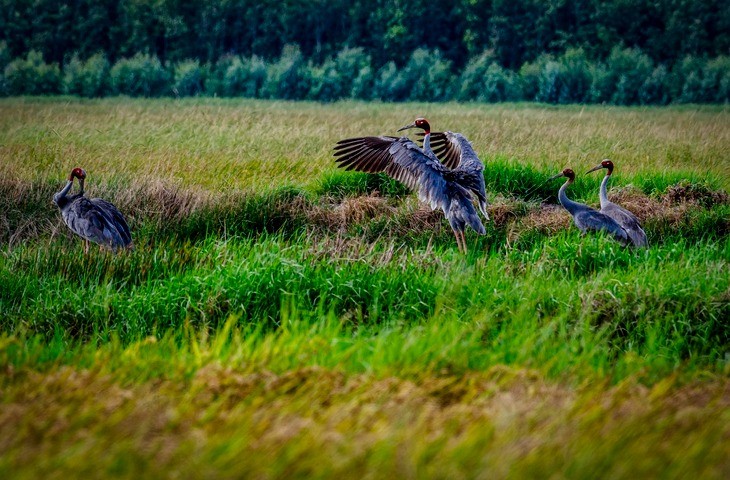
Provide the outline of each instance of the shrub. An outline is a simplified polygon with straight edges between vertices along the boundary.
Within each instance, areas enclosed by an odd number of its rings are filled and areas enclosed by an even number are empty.
[[[610,82],[605,85],[612,89],[610,97],[612,103],[620,105],[629,105],[639,103],[639,90],[646,80],[652,73],[654,69],[653,63],[648,56],[637,49],[623,49],[618,47],[614,47],[607,61],[607,68],[609,75]]]
[[[232,57],[223,77],[222,86],[222,94],[226,96],[241,96],[251,98],[255,98],[261,95],[264,86],[267,78],[267,67],[263,60],[256,56],[249,58]]]
[[[207,95],[216,96],[223,96],[224,92],[225,76],[228,69],[237,57],[233,55],[224,55],[219,58],[217,62],[209,67],[209,73],[205,83],[205,91]]]
[[[451,62],[445,60],[439,50],[430,51],[418,48],[414,51],[404,69],[402,81],[408,86],[410,91],[406,98],[410,100],[429,101],[433,102],[444,101],[450,99],[454,88],[455,78],[451,71]]]
[[[373,91],[374,98],[386,101],[405,101],[408,97],[410,90],[410,85],[407,83],[406,78],[398,69],[393,61],[387,63],[378,71],[376,80],[374,84]]]
[[[484,79],[490,66],[497,61],[492,49],[483,52],[469,61],[462,72],[459,78],[459,88],[455,95],[457,99],[462,101],[477,100],[482,93],[484,88]]]
[[[560,66],[559,72],[560,76],[560,89],[558,97],[558,103],[582,103],[588,101],[592,84],[591,65],[583,50],[571,48],[566,51],[562,56],[557,59]]]
[[[343,96],[343,82],[333,59],[328,59],[320,66],[310,65],[308,69],[310,77],[309,82],[311,86],[308,98],[325,102],[337,100]]]
[[[265,97],[274,98],[289,99],[293,100],[306,98],[310,89],[309,77],[310,77],[307,67],[300,50],[297,45],[286,45],[283,50],[279,60],[275,63],[269,65],[267,77],[263,88]]]
[[[339,77],[341,91],[343,97],[368,99],[372,97],[372,92],[374,77],[371,65],[371,57],[363,52],[363,48],[345,48],[339,52],[334,60],[335,69]]]
[[[486,70],[483,80],[483,87],[481,92],[477,98],[480,101],[494,103],[494,102],[515,101],[521,99],[521,90],[519,80],[517,76],[514,72],[503,68],[494,61]]]
[[[13,95],[29,95],[56,94],[61,91],[61,76],[59,67],[57,63],[47,64],[45,63],[40,52],[32,50],[27,55],[25,59],[16,59],[8,63],[4,70],[5,83],[8,94]]]
[[[664,65],[659,65],[654,69],[652,73],[645,81],[639,90],[639,102],[644,105],[666,105],[670,100],[670,91],[669,87],[670,81],[670,75],[667,69]]]
[[[674,80],[677,84],[682,83],[682,88],[677,101],[684,103],[695,103],[728,102],[728,85],[730,81],[730,62],[727,57],[721,57],[708,61],[687,56],[680,64],[675,73],[678,77]]]
[[[169,75],[157,57],[144,54],[137,54],[133,57],[119,60],[112,68],[110,74],[113,93],[134,96],[154,97],[163,95],[171,91]]]
[[[63,84],[63,89],[65,93],[78,95],[86,97],[100,97],[109,93],[110,85],[110,79],[109,75],[110,69],[109,63],[103,53],[97,53],[85,61],[81,61],[77,54],[74,55],[64,69]]]
[[[180,97],[185,96],[197,96],[204,92],[204,86],[206,75],[206,67],[201,65],[197,60],[186,60],[179,63],[174,66],[174,78],[172,90],[175,95]]]
[[[5,67],[9,64],[11,60],[9,51],[7,47],[7,43],[4,41],[0,43],[0,96],[4,96],[7,95],[7,87],[4,73]]]

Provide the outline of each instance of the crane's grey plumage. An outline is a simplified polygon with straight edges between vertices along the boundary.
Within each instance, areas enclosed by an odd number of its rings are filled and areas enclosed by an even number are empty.
[[[648,239],[638,219],[633,213],[618,205],[608,200],[607,193],[607,185],[613,171],[614,166],[612,162],[606,159],[598,165],[587,172],[587,173],[606,168],[606,174],[602,180],[599,192],[599,198],[601,207],[600,212],[616,221],[627,233],[631,242],[634,246],[643,247],[648,246]]]
[[[84,196],[84,184],[86,173],[82,168],[73,168],[65,187],[52,198],[61,211],[62,217],[67,226],[75,233],[85,239],[85,252],[88,252],[89,241],[108,247],[115,251],[119,248],[131,247],[131,234],[126,221],[123,216],[115,206],[109,202],[99,198],[89,199]],[[78,194],[68,195],[73,185],[74,179],[78,179],[80,187]]]
[[[486,197],[483,193],[483,185],[482,166],[475,154],[462,166],[452,169],[441,163],[433,152],[428,149],[422,149],[406,137],[379,136],[352,138],[339,141],[335,147],[335,154],[337,165],[346,169],[372,173],[383,172],[417,192],[419,199],[430,205],[432,209],[440,208],[444,213],[455,235],[459,249],[466,252],[464,229],[467,224],[481,235],[487,233],[472,202],[475,196],[480,206],[486,205]],[[426,147],[428,147],[429,126],[425,119],[418,119],[412,124],[401,128],[400,130],[417,127],[426,130]],[[463,136],[460,136],[472,152],[471,147]]]
[[[567,196],[566,191],[569,185],[573,183],[575,176],[574,172],[570,169],[566,169],[559,174],[551,178],[551,180],[563,176],[567,177],[567,181],[559,188],[558,198],[562,206],[572,215],[575,224],[584,234],[588,231],[605,231],[623,245],[627,245],[630,241],[628,234],[615,220],[588,206],[571,200]]]

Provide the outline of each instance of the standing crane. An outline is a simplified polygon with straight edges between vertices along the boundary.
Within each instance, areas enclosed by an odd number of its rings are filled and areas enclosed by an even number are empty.
[[[588,231],[605,231],[618,241],[623,245],[627,245],[630,241],[628,234],[616,221],[600,212],[586,205],[570,200],[566,194],[566,189],[575,181],[575,175],[572,169],[564,169],[562,172],[550,178],[552,180],[561,177],[567,177],[567,181],[559,188],[558,198],[562,206],[572,215],[575,225],[584,234]]]
[[[54,195],[53,200],[60,209],[64,222],[73,232],[85,239],[84,253],[88,253],[90,241],[110,248],[114,251],[121,247],[131,247],[131,236],[129,228],[123,216],[114,205],[100,198],[87,199],[84,195],[84,183],[87,174],[82,168],[74,168],[69,176],[66,186],[59,192]],[[78,179],[80,188],[79,193],[72,195],[68,195],[73,185],[74,179]]]
[[[384,172],[417,192],[420,200],[430,205],[433,210],[440,208],[444,213],[454,233],[460,252],[467,253],[467,248],[464,233],[467,224],[478,233],[484,235],[486,231],[472,202],[475,196],[481,207],[486,205],[486,196],[477,192],[483,191],[483,167],[468,141],[461,134],[452,134],[456,145],[468,159],[453,169],[440,162],[429,146],[430,127],[425,119],[417,119],[414,123],[401,128],[400,131],[410,128],[423,128],[426,133],[425,149],[420,148],[412,141],[406,137],[379,136],[351,138],[337,142],[334,155],[338,166],[346,169],[371,173]]]
[[[632,244],[639,247],[647,247],[648,243],[647,236],[642,228],[638,219],[633,213],[614,203],[608,200],[607,193],[607,185],[614,168],[612,161],[605,159],[598,165],[587,172],[587,173],[606,168],[606,173],[601,183],[599,193],[600,205],[601,207],[600,212],[616,221],[627,233]]]
[[[448,131],[444,132],[431,132],[429,122],[424,118],[417,118],[412,124],[402,127],[398,131],[413,128],[420,128],[424,130],[422,142],[424,153],[432,159],[438,161],[451,170],[457,170],[470,177],[466,182],[476,198],[478,206],[485,219],[490,220],[486,208],[488,204],[486,197],[485,184],[483,173],[483,164],[479,159],[469,141],[461,134]],[[432,143],[436,147],[434,151],[431,147]]]

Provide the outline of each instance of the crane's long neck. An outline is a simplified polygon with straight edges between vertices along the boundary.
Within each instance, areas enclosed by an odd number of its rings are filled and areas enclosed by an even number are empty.
[[[72,187],[73,183],[73,178],[67,182],[67,183],[63,189],[54,195],[53,199],[59,208],[63,208],[68,201],[67,196],[68,193]]]
[[[426,153],[431,151],[430,142],[430,134],[431,136],[430,130],[425,130],[425,132],[423,140],[423,149]]]
[[[568,187],[572,182],[569,178],[561,187],[558,194],[558,198],[562,206],[572,214],[581,209],[583,205],[579,203],[575,202],[571,200],[567,197],[566,191]]]
[[[609,172],[604,178],[601,183],[599,193],[599,197],[601,208],[604,208],[609,202],[607,195],[607,185],[611,175]]]

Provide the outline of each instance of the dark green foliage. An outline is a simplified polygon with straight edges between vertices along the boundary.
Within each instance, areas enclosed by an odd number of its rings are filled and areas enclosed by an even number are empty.
[[[50,64],[44,62],[41,52],[32,50],[27,53],[25,59],[16,59],[8,63],[4,70],[4,77],[5,89],[9,95],[31,95],[54,94],[60,93],[61,89],[61,74],[58,65],[54,63]]]
[[[112,91],[116,94],[134,96],[153,97],[171,94],[170,81],[170,76],[157,57],[145,54],[136,54],[134,57],[120,60],[112,67],[110,72]]]
[[[204,86],[207,72],[205,66],[201,66],[197,60],[188,60],[179,63],[174,66],[174,79],[172,89],[173,93],[177,96],[196,96],[204,93]]]
[[[110,91],[110,66],[103,53],[98,53],[83,61],[75,54],[65,66],[64,70],[63,89],[64,93],[78,95],[84,97],[99,97],[107,95]]]

